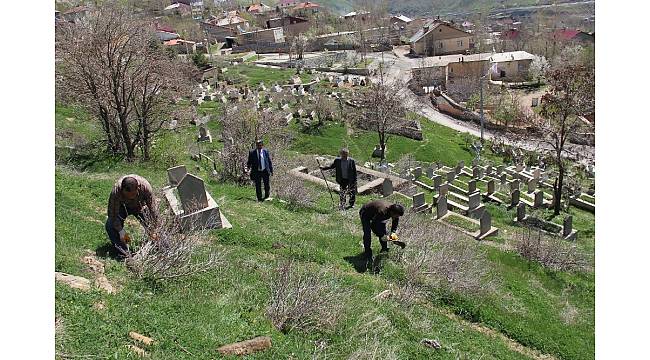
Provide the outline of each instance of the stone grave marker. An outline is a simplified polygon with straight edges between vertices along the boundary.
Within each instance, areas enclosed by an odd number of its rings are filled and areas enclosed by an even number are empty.
[[[477,167],[479,165],[479,161],[478,158],[474,158],[472,161],[472,167]]]
[[[178,193],[182,207],[185,213],[190,213],[208,207],[208,201],[203,180],[191,174],[186,174],[178,185]]]
[[[536,168],[533,172],[533,178],[539,180],[541,177],[541,170],[538,168]]]
[[[507,174],[503,173],[500,176],[500,181],[501,185],[505,185],[507,182]]]
[[[434,174],[434,170],[433,168],[429,166],[430,167],[426,167],[426,170],[425,168],[427,178],[432,178]]]
[[[489,180],[487,184],[487,194],[490,195],[494,193],[495,191],[495,182],[492,178],[492,180]]]
[[[477,167],[473,167],[472,172],[472,176],[474,179],[478,179],[480,174],[479,168]]]
[[[522,202],[521,202],[517,204],[516,218],[518,222],[520,221],[524,221],[526,217],[526,205]]]
[[[199,127],[199,135],[197,139],[197,142],[212,142],[212,138],[208,129],[207,130],[204,126],[200,126],[202,127]]]
[[[572,231],[573,231],[572,226],[572,222],[573,216],[571,215],[569,215],[565,217],[563,221],[563,231],[562,233],[563,237],[567,237],[567,236],[571,235]]]
[[[420,167],[415,167],[413,171],[413,175],[414,175],[416,179],[422,176],[422,168]]]
[[[520,190],[516,189],[511,192],[511,204],[512,206],[516,206],[520,201]]]
[[[528,181],[527,187],[528,193],[531,193],[535,191],[537,187],[537,181],[536,179],[532,179]]]
[[[543,195],[544,195],[543,191],[537,190],[539,191],[535,191],[534,198],[534,208],[538,208],[543,206],[543,199],[544,199]]]
[[[446,194],[438,197],[436,208],[436,211],[437,219],[439,219],[443,217],[447,214],[448,209],[447,205],[447,201]]]
[[[417,193],[412,196],[413,206],[414,209],[417,209],[425,205],[425,196],[423,192],[418,192],[420,193]]]
[[[520,164],[516,164],[516,172],[518,173],[524,170],[524,168],[523,164],[519,163]]]
[[[492,165],[488,165],[486,168],[486,174],[487,176],[491,176],[494,170],[493,166]]]
[[[181,166],[178,166],[167,169],[169,185],[173,187],[177,186],[183,178],[187,174],[187,170],[185,166],[183,165],[179,165]]]
[[[383,196],[388,196],[392,194],[393,192],[393,184],[391,180],[385,177],[382,186],[382,192]]]
[[[293,119],[293,115],[292,113],[288,113],[284,118],[286,120],[287,124],[291,124],[290,123]]]
[[[510,187],[511,191],[516,190],[514,189],[519,190],[520,186],[520,181],[519,179],[515,179],[510,182]]]
[[[432,178],[434,184],[434,188],[437,192],[442,183],[442,176],[438,175],[434,175]]]
[[[475,209],[479,207],[481,203],[480,198],[481,200],[481,196],[479,192],[474,192],[469,195],[468,208],[471,209]]]
[[[488,233],[491,229],[491,217],[487,211],[486,212],[485,210],[480,218],[480,230],[479,237],[484,235]]]
[[[438,189],[439,195],[440,196],[446,196],[449,190],[449,187],[447,183],[446,183],[439,185],[439,191]]]
[[[473,179],[468,182],[468,193],[473,193],[477,191],[477,187],[476,185],[477,183],[475,179]]]
[[[505,166],[504,165],[501,165],[497,166],[497,175],[500,176],[502,175],[505,169]]]
[[[456,172],[452,170],[447,173],[447,182],[451,183],[452,182],[453,182],[456,176]]]

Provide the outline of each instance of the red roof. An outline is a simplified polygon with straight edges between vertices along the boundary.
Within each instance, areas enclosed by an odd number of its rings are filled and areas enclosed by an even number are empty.
[[[172,33],[175,33],[175,30],[170,26],[164,25],[157,23],[154,24],[156,32],[157,31],[160,31]]]
[[[562,30],[557,30],[553,32],[553,39],[558,40],[564,40],[564,41],[573,39],[573,38],[581,32],[580,30],[572,29],[560,29]]]
[[[321,7],[318,4],[310,2],[303,2],[298,4],[292,9],[305,9]]]

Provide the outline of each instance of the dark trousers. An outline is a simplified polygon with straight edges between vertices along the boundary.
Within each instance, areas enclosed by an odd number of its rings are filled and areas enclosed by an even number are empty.
[[[344,208],[346,201],[346,195],[349,195],[349,206],[353,206],[355,202],[357,189],[357,183],[346,179],[341,179],[340,186],[340,193],[339,191],[340,199],[340,206]]]
[[[382,250],[387,250],[387,242],[380,240],[382,236],[386,235],[386,224],[382,222],[373,222],[369,219],[365,219],[364,216],[363,209],[361,209],[360,214],[363,230],[363,238],[364,252],[368,255],[372,255],[371,242],[372,233],[378,236],[381,246]]]
[[[114,228],[114,224],[108,218],[105,224],[105,229],[111,242],[115,248],[121,256],[125,256],[129,254],[129,248],[127,244],[120,239],[119,232]],[[136,217],[142,225],[146,227],[146,222],[144,213],[138,212],[129,212],[125,207],[121,207],[119,211],[119,215],[117,221],[119,221],[123,228],[125,219],[128,215],[132,215]]]
[[[269,197],[270,190],[270,186],[269,182],[270,178],[269,170],[265,170],[261,172],[257,172],[253,178],[255,184],[257,200],[262,201]],[[262,180],[264,183],[264,197],[262,197],[262,190],[261,188],[262,184]]]

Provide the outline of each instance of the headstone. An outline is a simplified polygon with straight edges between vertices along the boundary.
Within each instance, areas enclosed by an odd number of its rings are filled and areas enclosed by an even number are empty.
[[[452,182],[453,182],[456,176],[456,172],[452,170],[447,173],[447,182],[451,183]]]
[[[573,231],[572,226],[572,222],[573,216],[571,215],[569,215],[565,217],[563,221],[563,237],[565,237],[569,236],[572,232]]]
[[[500,176],[502,175],[505,169],[505,166],[504,165],[501,165],[497,166],[497,175]]]
[[[204,208],[208,207],[208,201],[203,180],[192,174],[186,174],[178,185],[178,193],[182,207],[185,213],[191,213]]]
[[[489,180],[487,184],[487,194],[490,195],[494,193],[495,191],[495,181],[493,180]]]
[[[437,201],[436,210],[437,219],[439,219],[446,215],[448,210],[447,204],[447,200],[446,195],[442,195],[440,196],[439,196]]]
[[[464,166],[459,162],[457,166],[455,167],[455,171],[454,169],[456,175],[459,175],[461,173]]]
[[[212,142],[212,138],[208,129],[207,130],[204,126],[200,126],[202,127],[199,127],[199,135],[197,139],[197,142]]]
[[[474,179],[478,179],[480,175],[480,172],[478,167],[473,167],[472,172],[472,176]]]
[[[516,206],[519,203],[520,199],[520,191],[517,189],[516,189],[511,192],[511,204],[512,206]]]
[[[473,193],[477,191],[476,180],[473,179],[468,182],[468,193]]]
[[[412,196],[413,204],[413,208],[418,208],[424,205],[425,203],[425,196],[423,192],[420,192]]]
[[[290,125],[290,123],[293,119],[293,114],[291,113],[289,113],[284,117],[288,125],[289,123]]]
[[[537,187],[537,181],[536,179],[532,179],[528,181],[527,188],[528,193],[531,193],[535,191]]]
[[[534,208],[538,208],[543,206],[543,199],[544,199],[543,195],[544,195],[543,191],[539,191],[539,190],[535,192],[534,199]]]
[[[438,193],[439,191],[439,196],[446,196],[448,192],[449,188],[449,187],[447,183],[439,185],[439,188]]]
[[[441,186],[442,182],[442,176],[438,175],[434,175],[432,178],[434,184],[434,188],[437,192],[439,190],[437,189]]]
[[[517,221],[521,221],[525,220],[526,216],[526,205],[522,202],[521,202],[517,204],[517,212],[516,210]]]
[[[475,209],[480,206],[481,200],[480,202],[481,196],[479,192],[475,192],[469,195],[468,208],[471,209]]]
[[[290,104],[286,103],[282,105],[281,108],[281,109],[286,111],[287,110],[289,109],[289,105]]]
[[[531,107],[535,107],[538,106],[539,100],[540,99],[536,97],[532,97],[534,98],[531,98]]]
[[[489,232],[491,228],[491,217],[487,211],[486,212],[485,210],[480,218],[480,235],[483,235]]]
[[[486,168],[486,174],[487,176],[491,176],[494,170],[493,166],[492,165],[488,165]]]
[[[507,182],[507,174],[503,173],[500,176],[500,181],[501,185],[505,185]]]
[[[382,186],[382,192],[383,196],[388,196],[392,194],[393,192],[393,184],[391,180],[387,178],[385,178],[383,183]]]
[[[510,182],[510,187],[511,191],[516,190],[514,189],[518,190],[520,187],[520,181],[519,179],[515,179]]]
[[[524,168],[523,164],[519,163],[520,164],[516,164],[516,172],[518,173],[524,170]]]
[[[477,167],[479,165],[479,161],[478,158],[474,158],[472,161],[472,167]]]
[[[434,174],[434,170],[431,166],[425,168],[427,178],[432,178]]]
[[[414,175],[416,179],[422,176],[422,168],[420,167],[415,167],[413,171],[413,175]]]
[[[541,170],[538,168],[536,168],[533,172],[533,178],[539,180],[541,177]]]
[[[173,187],[178,185],[183,178],[187,174],[187,170],[185,166],[183,165],[179,165],[181,166],[178,166],[167,169],[169,184],[169,185]]]

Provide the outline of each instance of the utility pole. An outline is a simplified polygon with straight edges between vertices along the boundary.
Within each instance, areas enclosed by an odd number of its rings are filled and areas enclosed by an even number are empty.
[[[483,100],[483,76],[481,76],[479,80],[480,88],[480,139],[482,145],[484,141],[484,121]]]

